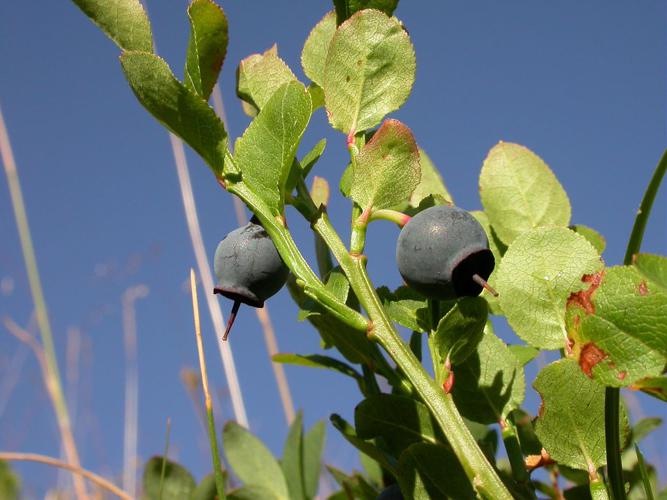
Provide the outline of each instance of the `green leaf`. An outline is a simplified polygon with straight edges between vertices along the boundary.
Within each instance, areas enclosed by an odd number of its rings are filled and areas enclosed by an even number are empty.
[[[440,174],[430,158],[423,149],[419,148],[419,152],[421,172],[421,180],[412,193],[409,200],[409,206],[413,208],[418,208],[421,202],[430,196],[440,197],[438,198],[445,201],[450,204],[453,204],[453,199],[448,191]]]
[[[378,496],[379,492],[363,478],[360,474],[356,473],[351,476],[348,475],[334,467],[327,465],[327,469],[331,474],[339,485],[342,486],[347,495],[347,498],[351,498],[361,500],[376,500]]]
[[[360,438],[357,434],[355,430],[350,424],[337,414],[331,414],[330,419],[332,424],[341,434],[347,441],[360,451],[377,461],[381,466],[394,475],[396,475],[396,468],[397,464],[395,458],[381,450],[373,443]]]
[[[334,0],[337,23],[340,24],[357,12],[364,9],[376,9],[381,11],[390,16],[392,15],[398,4],[398,0]]]
[[[374,459],[362,452],[359,452],[359,459],[366,476],[369,480],[374,486],[382,486],[383,482],[383,472],[382,468],[378,462]]]
[[[287,83],[296,82],[296,77],[284,61],[278,57],[277,45],[275,45],[262,54],[254,54],[242,60],[239,65],[237,72],[237,93],[238,97],[252,106],[256,113],[264,107],[277,90]]]
[[[507,248],[503,243],[499,241],[489,222],[488,217],[484,211],[473,211],[470,212],[485,230],[489,243],[489,247],[494,257],[497,269]],[[481,296],[487,300],[491,314],[502,315],[502,310],[500,306],[499,298],[494,296],[486,290],[482,290]],[[498,272],[496,271],[491,274],[488,280],[489,285],[495,290]]]
[[[304,86],[298,82],[294,81],[285,84],[274,93],[260,112],[236,143],[234,158],[241,171],[245,183],[268,205],[278,214],[283,211],[286,182],[301,138],[310,118],[310,98]]]
[[[155,55],[143,52],[125,52],[121,57],[121,64],[126,77],[134,93],[142,105],[161,123],[172,132],[179,136],[198,153],[218,176],[222,173],[227,144],[227,135],[223,124],[204,99],[189,90],[176,79],[165,61]]]
[[[325,63],[330,43],[336,30],[336,16],[334,12],[330,11],[317,23],[310,33],[304,45],[301,55],[301,62],[304,73],[309,79],[321,88],[324,84],[324,73]]]
[[[587,226],[578,224],[570,226],[570,229],[583,236],[589,241],[598,252],[601,256],[604,251],[606,247],[606,241],[604,237],[599,233],[595,230]]]
[[[357,13],[339,27],[331,40],[324,70],[324,84],[325,104],[332,126],[349,135],[374,127],[381,122],[385,115],[399,108],[406,100],[414,83],[416,64],[414,49],[408,35],[398,21],[377,10],[365,10]]]
[[[150,500],[180,500],[191,497],[189,496],[194,492],[196,485],[194,478],[185,468],[177,463],[159,456],[155,456],[148,460],[145,466],[143,474],[143,494],[145,499]],[[163,464],[164,466],[164,477],[162,476]]]
[[[377,288],[378,295],[382,301],[385,309],[392,320],[393,321],[411,330],[419,332],[427,332],[431,328],[427,301],[419,294],[412,289],[406,286],[402,286],[392,292],[386,287]]]
[[[303,440],[303,467],[304,491],[307,498],[315,498],[318,490],[321,466],[321,460],[325,442],[326,428],[324,421],[318,421],[310,430],[305,433]]]
[[[463,499],[472,499],[477,498],[465,473],[453,452],[443,446],[425,443],[415,443],[403,452],[399,460],[399,470],[398,481],[402,492],[407,498],[422,499],[450,498]]]
[[[363,209],[376,209],[391,208],[407,201],[419,182],[420,178],[419,154],[416,143],[410,130],[403,124],[397,120],[386,120],[361,151],[353,164],[353,181],[350,193],[352,200]]]
[[[326,288],[335,298],[344,303],[347,301],[350,289],[350,285],[348,280],[341,267],[336,265],[329,274],[326,280]]]
[[[8,500],[18,500],[20,492],[20,481],[17,475],[12,470],[10,466],[7,462],[0,460],[0,498]]]
[[[491,149],[483,165],[480,176],[479,187],[482,204],[493,228],[501,240],[508,245],[519,235],[534,228],[553,225],[560,226],[567,226],[570,220],[571,210],[567,195],[553,173],[542,159],[526,148],[517,144],[501,142]]]
[[[524,455],[540,455],[542,445],[535,433],[533,422],[533,417],[522,409],[518,408],[511,412],[510,417],[515,426],[520,443],[522,451]]]
[[[290,499],[295,500],[305,499],[303,467],[303,416],[302,411],[299,411],[290,426],[287,438],[284,447],[282,459],[280,463],[287,485]]]
[[[272,500],[277,498],[271,490],[265,487],[257,485],[243,485],[245,486],[226,492],[226,500]]]
[[[442,437],[435,431],[438,428],[426,406],[412,398],[387,394],[380,394],[370,397],[361,402],[355,409],[355,426],[358,436],[363,439],[370,439],[380,436],[387,442],[391,451],[398,455],[401,451],[412,443],[425,441],[432,443],[442,442]]]
[[[591,275],[603,267],[598,253],[583,237],[566,228],[553,227],[534,229],[522,234],[509,246],[496,272],[495,285],[499,293],[500,305],[510,325],[519,336],[530,345],[544,349],[564,348],[568,342],[565,321],[565,307],[568,296],[588,286],[582,279],[585,275]]]
[[[301,167],[302,169],[303,177],[306,178],[323,153],[326,146],[326,139],[321,139],[309,152],[304,155],[300,162]]]
[[[525,383],[522,365],[519,361],[511,352],[505,343],[491,332],[487,331],[478,346],[477,352],[466,359],[464,363],[454,368],[455,380],[452,393],[454,400],[462,415],[467,418],[476,422],[487,424],[497,423],[500,419],[506,419],[509,413],[520,406],[523,401],[525,392]]]
[[[633,388],[638,389],[645,393],[665,402],[667,402],[667,377],[663,376],[659,377],[651,377],[637,381],[633,386]]]
[[[272,356],[272,360],[275,362],[317,368],[333,370],[351,377],[355,379],[360,383],[362,382],[362,377],[360,373],[348,364],[331,357],[317,354],[308,355],[304,355],[285,353],[279,353]]]
[[[431,353],[435,358],[436,371],[435,378],[437,384],[442,386],[447,374],[445,368],[447,360],[453,365],[458,365],[462,363],[473,353],[482,339],[488,315],[488,307],[486,301],[479,297],[466,297],[457,301],[455,305],[442,317],[435,332],[431,337]]]
[[[218,78],[226,54],[228,43],[228,22],[223,10],[211,0],[193,0],[188,9],[188,14],[191,30],[187,52],[184,83],[187,88],[203,97],[204,99],[208,99]]]
[[[123,50],[130,51],[135,51],[153,52],[153,45],[151,27],[147,14],[139,0],[73,0],[76,5],[113,41]]]
[[[522,366],[526,365],[534,359],[540,354],[539,350],[529,346],[516,344],[517,345],[509,345],[508,348],[521,364]]]
[[[197,485],[190,498],[190,500],[217,500],[217,492],[214,473],[211,473],[204,477],[201,482]],[[223,471],[223,475],[226,476],[226,471]]]
[[[575,469],[594,471],[606,463],[604,420],[604,398],[605,388],[584,375],[574,360],[562,359],[542,368],[533,385],[542,398],[542,405],[535,426],[535,431],[542,444],[552,458],[559,463]]]
[[[644,278],[634,266],[615,266],[607,269],[593,278],[588,289],[574,294],[568,299],[568,334],[575,341],[574,352],[584,373],[605,385],[619,387],[631,385],[643,378],[660,376],[667,362],[667,291]]]
[[[662,423],[662,419],[655,417],[648,418],[644,418],[635,423],[635,424],[632,428],[630,438],[628,441],[628,448],[630,445],[630,443],[639,443],[652,432],[660,427]]]
[[[665,290],[667,290],[667,257],[660,255],[641,253],[643,254],[637,254],[633,263],[642,275]]]
[[[638,465],[643,486],[645,495],[647,500],[653,500],[654,498],[651,482],[645,463],[643,455],[640,450],[638,445],[635,442],[634,446],[637,457]]]
[[[272,498],[289,499],[286,481],[280,466],[271,453],[261,441],[247,430],[235,422],[231,421],[225,424],[223,431],[223,441],[226,458],[233,470],[245,486],[257,486],[263,488],[272,493]]]

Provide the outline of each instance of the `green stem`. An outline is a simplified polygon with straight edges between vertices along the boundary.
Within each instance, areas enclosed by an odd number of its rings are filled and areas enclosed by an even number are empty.
[[[365,256],[351,256],[323,212],[318,220],[313,223],[313,227],[327,243],[349,280],[352,288],[372,321],[372,328],[368,333],[371,338],[378,341],[400,368],[437,420],[472,484],[482,496],[495,499],[512,499],[510,494],[477,444],[460,415],[450,395],[444,393],[424,369],[419,361],[401,338],[387,314],[369,279],[365,266]]]
[[[626,498],[622,471],[620,437],[619,418],[620,388],[607,387],[605,393],[605,434],[608,478],[613,498],[617,500],[622,500]],[[655,170],[647,188],[637,213],[624,258],[624,265],[632,265],[633,261],[641,246],[645,229],[660,185],[667,169],[667,149],[663,154]]]
[[[396,223],[399,227],[403,227],[411,218],[410,216],[399,211],[387,209],[373,210],[370,216],[369,222],[376,220],[385,220]]]
[[[214,470],[214,475],[218,500],[225,500],[226,498],[224,490],[224,480],[217,442],[216,429],[212,407],[209,400],[206,405],[206,409],[208,424],[208,432]]]
[[[609,495],[605,484],[603,480],[599,477],[596,479],[589,482],[589,488],[592,500],[609,500]]]
[[[512,475],[516,482],[520,485],[535,499],[535,493],[530,486],[530,477],[526,469],[523,455],[517,435],[516,430],[510,421],[505,420],[501,421],[502,437],[511,467]]]

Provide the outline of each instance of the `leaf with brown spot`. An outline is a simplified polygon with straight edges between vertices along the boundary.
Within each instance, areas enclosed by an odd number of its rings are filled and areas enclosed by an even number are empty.
[[[647,281],[634,266],[618,266],[607,269],[599,282],[593,281],[588,290],[580,293],[576,300],[569,300],[567,317],[568,333],[574,342],[573,350],[580,363],[582,370],[601,384],[616,387],[633,385],[640,379],[659,376],[667,363],[667,292]]]
[[[645,254],[638,254],[634,256],[633,263],[637,270],[652,283],[667,291],[667,257],[661,255]]]
[[[667,377],[663,375],[659,377],[651,377],[637,381],[631,388],[641,391],[663,401],[667,402]]]

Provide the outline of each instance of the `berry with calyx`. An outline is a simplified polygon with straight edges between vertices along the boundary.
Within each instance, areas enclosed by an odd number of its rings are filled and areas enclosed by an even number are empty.
[[[493,255],[489,248],[488,238],[483,228],[469,212],[454,206],[441,205],[428,208],[415,215],[402,229],[398,239],[397,250],[397,262],[399,271],[407,285],[431,299],[447,300],[465,296],[478,296],[484,287],[492,293],[496,294],[486,282],[494,268],[495,262]]]
[[[289,274],[289,270],[281,258],[273,242],[263,227],[253,218],[248,224],[232,231],[219,243],[214,256],[214,271],[218,281],[213,291],[235,301],[227,325],[223,340],[226,340],[241,303],[260,308],[263,307],[265,301],[279,291],[285,283]]]

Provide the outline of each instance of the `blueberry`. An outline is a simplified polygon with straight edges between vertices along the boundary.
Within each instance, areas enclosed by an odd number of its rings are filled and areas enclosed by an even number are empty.
[[[404,498],[398,485],[398,484],[394,483],[383,490],[377,498],[377,500],[403,500]]]
[[[254,219],[246,225],[230,232],[219,244],[216,250],[214,260],[214,269],[218,282],[213,291],[235,301],[223,340],[227,337],[241,303],[260,308],[263,307],[265,301],[279,291],[286,282],[289,272],[271,239],[262,226]]]
[[[400,274],[408,285],[430,299],[448,300],[464,296],[478,296],[484,287],[496,293],[485,283],[495,266],[493,254],[489,249],[487,236],[483,228],[471,214],[458,207],[441,205],[428,208],[414,216],[403,228],[398,238],[397,251],[397,261]]]

